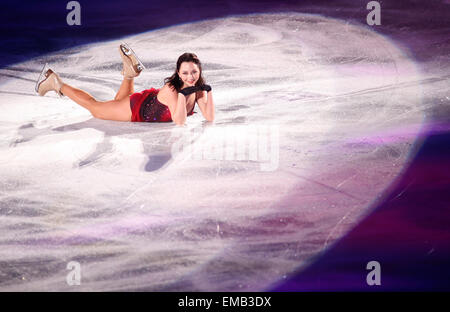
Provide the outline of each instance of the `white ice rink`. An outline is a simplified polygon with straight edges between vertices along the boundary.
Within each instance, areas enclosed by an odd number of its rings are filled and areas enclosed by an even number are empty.
[[[368,27],[312,15],[286,13],[233,17],[175,26],[112,41],[77,47],[36,58],[0,70],[0,286],[1,291],[92,291],[148,290],[169,291],[256,291],[266,289],[302,268],[351,229],[360,218],[366,215],[407,164],[424,119],[425,107],[421,82],[425,79],[406,52]],[[112,100],[121,83],[121,61],[117,46],[122,41],[128,42],[147,68],[135,81],[136,92],[153,87],[160,88],[164,79],[173,73],[178,56],[185,52],[195,52],[202,62],[207,83],[211,85],[216,106],[216,120],[212,124],[204,121],[198,106],[183,128],[171,123],[131,123],[99,120],[92,117],[89,112],[66,97],[60,98],[53,92],[41,98],[34,93],[35,80],[45,62],[67,83],[87,91],[100,100]],[[81,263],[81,285],[73,288],[66,283],[67,265],[71,260]],[[239,154],[233,139],[240,139],[246,151]]]

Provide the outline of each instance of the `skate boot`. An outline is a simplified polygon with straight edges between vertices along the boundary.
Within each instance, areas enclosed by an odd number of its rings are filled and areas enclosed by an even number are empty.
[[[138,76],[143,69],[145,69],[144,65],[142,63],[134,52],[126,43],[122,43],[119,47],[120,54],[123,61],[123,65],[122,74],[125,78],[130,79],[131,79]]]
[[[47,92],[51,91],[55,91],[58,95],[63,96],[61,89],[63,83],[58,75],[50,69],[46,70],[45,65],[39,77],[35,87],[35,90],[40,96],[44,96]]]

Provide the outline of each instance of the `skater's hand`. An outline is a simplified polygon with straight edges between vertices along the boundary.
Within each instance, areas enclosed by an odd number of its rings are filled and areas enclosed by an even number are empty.
[[[199,90],[199,88],[194,86],[192,87],[188,87],[181,90],[180,91],[179,93],[181,93],[185,96],[187,96]]]
[[[211,86],[206,84],[203,85],[198,88],[203,91],[207,91],[208,92],[212,90]]]

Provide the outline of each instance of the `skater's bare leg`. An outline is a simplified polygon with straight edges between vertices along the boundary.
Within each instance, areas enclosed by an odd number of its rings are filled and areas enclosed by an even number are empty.
[[[124,77],[124,78],[118,92],[117,93],[114,100],[120,100],[134,93],[134,79],[132,78],[128,78]]]
[[[88,93],[80,89],[71,86],[67,84],[62,84],[61,91],[64,95],[68,97],[78,104],[90,111],[92,115],[96,118],[108,120],[123,121],[131,121],[131,116],[130,101],[129,96],[125,96],[118,100],[106,101],[104,102],[98,101],[92,96]]]

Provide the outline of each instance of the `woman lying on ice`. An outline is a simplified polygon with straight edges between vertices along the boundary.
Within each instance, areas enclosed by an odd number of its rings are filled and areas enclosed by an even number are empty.
[[[89,110],[93,117],[106,120],[142,122],[174,122],[178,125],[183,125],[189,115],[193,114],[196,101],[203,115],[207,121],[214,121],[214,105],[211,87],[204,82],[201,63],[194,53],[185,53],[178,58],[174,74],[164,80],[164,86],[160,89],[151,88],[134,94],[134,78],[138,76],[144,67],[132,50],[125,44],[121,44],[119,49],[123,62],[122,74],[124,78],[118,92],[113,100],[104,102],[98,101],[86,92],[63,83],[59,76],[50,69],[42,72],[36,85],[36,90],[42,97],[49,91],[54,91],[62,95],[67,96],[78,104]]]

